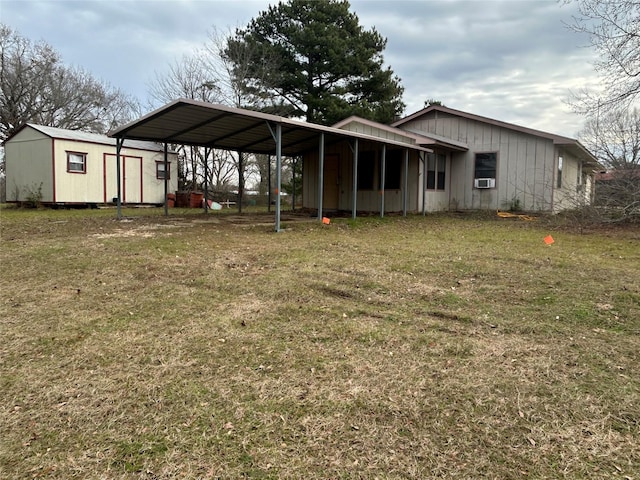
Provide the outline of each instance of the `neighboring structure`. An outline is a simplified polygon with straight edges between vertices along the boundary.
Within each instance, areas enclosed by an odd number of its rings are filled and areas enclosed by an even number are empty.
[[[414,151],[409,159],[408,178],[409,210],[482,210],[515,209],[554,212],[590,203],[593,197],[593,172],[602,168],[595,157],[577,140],[467,113],[442,106],[432,105],[387,126],[352,116],[334,126],[338,128],[424,147],[434,150],[420,158]],[[385,152],[385,177],[393,176],[381,190],[382,154],[380,149],[361,153],[362,161],[358,161],[358,205],[361,210],[380,211],[380,204],[387,211],[399,211],[401,203],[395,200],[400,194],[401,163],[394,152]],[[325,178],[329,176],[330,182],[325,181],[325,190],[338,192],[336,210],[348,209],[351,172],[351,152],[341,144],[326,149]],[[304,206],[315,208],[314,173],[317,169],[317,154],[311,152],[305,159],[305,185]],[[337,165],[335,174],[331,173],[332,165]],[[388,199],[381,204],[380,195]],[[325,201],[325,209],[332,205]]]
[[[633,168],[605,171],[598,172],[595,177],[595,190],[594,205],[601,207],[608,207],[622,210],[621,213],[625,215],[638,215],[640,212],[640,166]]]
[[[40,196],[41,203],[56,205],[85,205],[115,203],[117,195],[116,139],[102,135],[30,124],[26,124],[5,141],[6,183],[7,202],[19,202],[28,201],[35,196]],[[151,142],[130,140],[126,142],[120,153],[122,178],[121,191],[121,201],[125,204],[164,204],[164,146]],[[177,191],[177,155],[171,151],[168,155],[168,192]]]

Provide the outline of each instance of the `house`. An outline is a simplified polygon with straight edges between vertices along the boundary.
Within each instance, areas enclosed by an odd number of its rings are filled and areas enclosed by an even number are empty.
[[[102,135],[31,124],[26,124],[5,141],[6,183],[7,202],[22,202],[38,196],[42,203],[54,205],[85,205],[113,203],[117,197],[116,139]],[[163,146],[153,142],[129,140],[120,151],[122,179],[121,188],[121,202],[127,204],[164,204],[164,181],[166,172],[169,192],[177,190],[177,156],[175,152],[168,152],[167,173],[165,169]]]
[[[432,153],[417,155],[413,152],[408,161],[408,203],[410,211],[477,210],[519,209],[530,211],[556,212],[592,202],[594,172],[601,168],[597,160],[578,140],[496,120],[437,105],[432,105],[386,126],[353,116],[338,123],[334,127],[377,137],[388,138],[431,149]],[[384,163],[386,182],[382,181],[382,151],[362,151],[357,173],[358,205],[362,210],[381,211],[400,211],[399,197],[402,190],[399,184],[402,167],[398,152],[386,151]],[[327,185],[330,200],[334,198],[334,190],[343,193],[337,195],[338,200],[325,204],[326,209],[334,206],[339,210],[348,208],[350,161],[340,161],[352,155],[343,145],[335,145],[326,150],[325,173],[335,185]],[[317,168],[317,155],[312,151],[305,159],[306,173],[312,177]],[[306,196],[306,206],[314,208],[316,191]],[[314,186],[315,180],[307,178],[305,185]],[[380,196],[388,198],[381,204]]]
[[[430,106],[387,126],[353,116],[329,127],[263,113],[188,99],[177,99],[162,107],[111,132],[110,136],[126,143],[139,140],[198,146],[249,154],[261,154],[275,160],[275,191],[281,191],[282,157],[302,158],[303,207],[314,210],[320,221],[325,212],[350,211],[353,219],[361,212],[397,212],[406,213],[458,209],[514,209],[555,212],[591,201],[593,171],[601,168],[596,159],[577,140],[439,106]],[[275,230],[280,230],[280,195],[276,195]]]

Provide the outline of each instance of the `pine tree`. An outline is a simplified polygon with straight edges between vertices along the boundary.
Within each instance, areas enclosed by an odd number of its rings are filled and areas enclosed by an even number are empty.
[[[239,52],[255,51],[251,69],[244,68],[240,79],[245,95],[253,97],[252,104],[258,104],[265,111],[291,117],[304,118],[310,122],[330,125],[350,115],[356,115],[382,122],[390,122],[402,113],[404,106],[401,98],[403,89],[398,78],[389,67],[383,67],[383,53],[387,41],[374,29],[366,30],[360,25],[357,15],[349,11],[350,5],[347,0],[291,0],[270,7],[229,39],[225,53],[231,61],[240,65],[243,59],[235,58]]]

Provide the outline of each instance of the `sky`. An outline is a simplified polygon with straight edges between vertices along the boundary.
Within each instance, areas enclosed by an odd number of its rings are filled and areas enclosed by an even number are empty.
[[[575,2],[550,0],[351,0],[351,8],[366,29],[374,28],[388,40],[383,59],[401,80],[404,90],[405,116],[420,110],[427,99],[439,100],[446,106],[475,114],[575,138],[583,126],[584,118],[572,112],[567,103],[573,92],[598,85],[592,65],[594,53],[588,46],[588,39],[566,27],[576,13]],[[0,21],[32,41],[44,40],[60,53],[65,64],[81,67],[100,79],[138,98],[143,105],[149,105],[149,85],[157,75],[166,72],[170,64],[201,47],[205,43],[212,28],[224,31],[245,25],[275,1],[259,0],[0,0]]]

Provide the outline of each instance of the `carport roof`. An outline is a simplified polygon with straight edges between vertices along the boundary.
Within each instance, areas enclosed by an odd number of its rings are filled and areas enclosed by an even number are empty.
[[[295,120],[264,113],[187,99],[178,99],[152,112],[109,133],[110,137],[166,143],[199,146],[261,154],[273,154],[275,149],[272,128],[279,123],[282,129],[282,154],[286,156],[295,156],[318,148],[318,135],[324,133],[326,143],[347,139],[359,139],[413,150],[430,152],[431,150],[418,145],[400,142]]]

